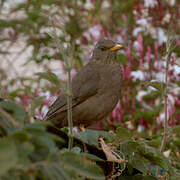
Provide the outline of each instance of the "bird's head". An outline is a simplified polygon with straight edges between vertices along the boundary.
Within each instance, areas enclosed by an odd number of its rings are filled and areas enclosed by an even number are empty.
[[[121,44],[117,43],[116,43],[113,41],[108,39],[105,39],[101,40],[97,43],[93,52],[92,60],[93,58],[93,60],[101,62],[107,64],[117,63],[116,56],[117,51],[123,47]]]

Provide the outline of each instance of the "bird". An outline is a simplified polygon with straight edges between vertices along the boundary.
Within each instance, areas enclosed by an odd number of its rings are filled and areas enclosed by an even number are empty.
[[[105,119],[113,110],[118,102],[120,96],[122,83],[122,76],[121,65],[117,59],[117,51],[123,48],[122,44],[114,42],[113,40],[107,39],[102,39],[96,43],[95,47],[92,54],[90,61],[84,66],[80,69],[72,80],[72,116],[73,126],[80,126],[87,127],[95,124]],[[60,128],[68,126],[67,113],[68,106],[67,105],[67,97],[65,92],[62,92],[55,101],[50,107],[44,119],[51,122],[55,127]]]

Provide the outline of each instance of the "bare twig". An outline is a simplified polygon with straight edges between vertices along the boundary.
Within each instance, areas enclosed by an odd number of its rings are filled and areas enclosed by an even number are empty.
[[[168,130],[167,127],[168,129],[168,97],[167,99],[168,95],[167,96],[168,92],[168,90],[167,92],[168,86],[168,71],[171,58],[171,56],[172,52],[176,45],[175,42],[175,40],[169,37],[168,36],[168,40],[166,44],[166,59],[165,57],[166,62],[165,77],[165,83],[163,95],[164,97],[164,107],[165,115],[164,124],[163,137],[160,148],[160,152],[163,152],[166,146]],[[158,176],[159,171],[159,167],[158,169],[157,167],[156,176]]]
[[[52,20],[53,30],[54,28],[54,34],[52,36],[54,35],[55,37],[56,38],[52,38],[55,40],[58,50],[62,54],[65,65],[66,70],[67,74],[67,87],[66,91],[67,99],[67,117],[68,121],[69,133],[68,132],[69,138],[68,149],[71,150],[73,146],[73,129],[72,112],[72,88],[71,78],[72,60],[74,52],[74,44],[70,49],[70,46],[69,46],[66,48],[64,48],[64,47],[60,41],[56,34],[56,27],[60,28],[60,25],[54,23],[56,23],[56,22]],[[64,29],[62,28],[61,30],[65,33]]]
[[[163,134],[164,133],[162,142],[160,148],[160,152],[161,152],[165,149],[167,136],[167,132],[168,116],[168,104],[167,95],[168,91],[167,93],[168,79],[168,71],[171,58],[171,56],[172,52],[175,47],[175,42],[174,40],[169,38],[166,45],[166,62],[165,77],[165,81],[164,94],[163,92],[164,96],[164,101],[165,105],[164,103],[165,115],[164,126],[164,130]]]
[[[67,112],[68,116],[68,120],[69,132],[69,138],[68,149],[71,150],[73,146],[73,128],[72,113],[72,94],[71,79],[71,71],[69,68],[68,72],[68,76],[67,89],[69,93],[67,97],[68,113]]]

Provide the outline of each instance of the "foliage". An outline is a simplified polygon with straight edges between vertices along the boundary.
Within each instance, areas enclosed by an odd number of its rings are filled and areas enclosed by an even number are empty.
[[[178,177],[179,162],[173,160],[173,156],[168,159],[156,149],[159,137],[157,136],[150,140],[142,139],[136,140],[134,135],[126,129],[121,127],[117,128],[116,133],[109,133],[104,131],[88,130],[74,135],[81,141],[82,141],[87,148],[76,145],[70,152],[66,147],[67,143],[65,139],[47,131],[47,127],[52,125],[48,122],[38,121],[34,123],[30,123],[30,117],[26,117],[26,122],[20,124],[16,127],[10,124],[8,118],[2,114],[0,116],[2,125],[0,131],[1,138],[0,145],[0,178],[3,180],[15,178],[20,179],[26,178],[33,179],[70,179],[86,178],[95,179],[105,179],[103,171],[95,162],[106,162],[100,157],[98,157],[99,154],[94,155],[88,151],[90,146],[99,147],[98,138],[103,137],[107,139],[107,142],[113,149],[117,153],[128,161],[126,165],[128,171],[120,176],[133,176],[133,169],[138,170],[138,176],[142,178],[151,175],[152,179],[155,175],[156,166],[161,167],[161,174],[173,178]],[[15,103],[5,101],[0,104],[6,104],[6,106],[1,106],[2,110],[6,112],[13,110],[14,113],[11,113],[11,117],[17,122],[20,122],[16,118],[16,113],[24,114],[25,110],[20,106]],[[179,132],[180,127],[176,126],[172,131],[171,136],[168,143],[171,147],[172,153],[177,153]],[[9,127],[6,126],[7,122]],[[85,149],[86,149],[86,153],[84,153]]]

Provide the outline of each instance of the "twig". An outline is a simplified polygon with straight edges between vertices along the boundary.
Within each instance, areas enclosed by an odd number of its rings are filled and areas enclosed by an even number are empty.
[[[71,79],[71,68],[68,68],[68,77],[67,86],[67,90],[69,93],[67,96],[67,101],[68,109],[67,116],[68,120],[69,132],[69,138],[68,149],[71,150],[73,146],[73,128],[72,113],[72,94]]]
[[[164,96],[164,100],[165,104],[164,106],[165,112],[164,130],[164,132],[163,139],[161,144],[160,151],[161,152],[165,149],[167,136],[167,132],[168,116],[168,104],[167,95],[168,91],[167,93],[168,79],[168,71],[171,58],[171,56],[172,52],[176,45],[172,43],[176,43],[175,42],[173,39],[169,39],[166,45],[166,53],[167,51],[166,59],[166,63],[165,78]]]
[[[165,83],[163,95],[164,97],[164,105],[165,115],[164,124],[163,137],[160,148],[160,152],[163,152],[166,146],[167,138],[167,134],[168,134],[167,130],[168,124],[168,100],[167,95],[168,97],[167,93],[168,93],[167,89],[168,85],[168,71],[171,58],[171,56],[172,52],[176,45],[172,43],[176,42],[175,41],[169,37],[167,42],[166,45],[166,61],[165,78]],[[158,176],[159,168],[157,168],[156,175],[157,176]]]
[[[73,146],[73,129],[72,112],[72,90],[71,75],[72,63],[72,59],[74,52],[74,44],[71,50],[70,51],[70,47],[68,47],[65,49],[62,45],[62,44],[56,34],[56,30],[55,27],[61,28],[59,27],[61,26],[56,26],[59,24],[55,24],[56,22],[52,20],[53,30],[54,28],[54,34],[56,37],[54,39],[57,45],[57,47],[60,52],[63,56],[63,61],[64,59],[65,66],[67,73],[67,87],[66,91],[67,97],[67,115],[69,131],[68,133],[69,139],[68,145],[68,149],[71,150]],[[66,34],[64,30],[65,29],[62,29],[65,34]]]

